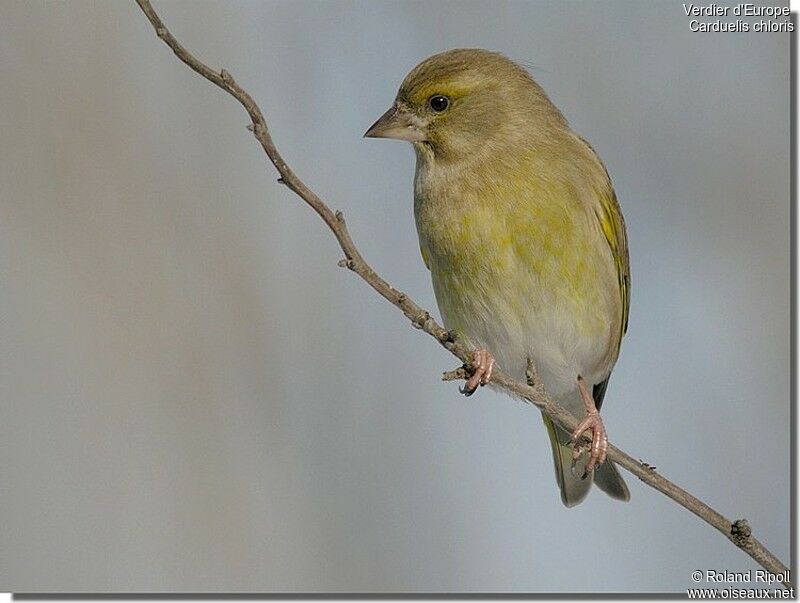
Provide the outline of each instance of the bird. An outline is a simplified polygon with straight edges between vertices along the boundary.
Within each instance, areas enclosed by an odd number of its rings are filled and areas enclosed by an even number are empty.
[[[523,381],[530,366],[551,396],[581,421],[571,434],[542,414],[551,443],[556,479],[564,506],[572,507],[583,501],[594,483],[614,499],[629,501],[629,489],[614,464],[606,461],[608,435],[599,413],[627,326],[630,300],[630,266],[625,222],[608,172],[595,150],[571,129],[566,119],[527,70],[499,52],[469,48],[448,50],[425,59],[406,75],[390,108],[363,135],[411,142],[417,159],[413,185],[414,215],[422,258],[431,275],[434,292],[444,326],[473,349],[464,391],[468,396],[480,386],[490,384],[494,363],[510,376]],[[589,430],[592,442],[585,446],[580,435]]]

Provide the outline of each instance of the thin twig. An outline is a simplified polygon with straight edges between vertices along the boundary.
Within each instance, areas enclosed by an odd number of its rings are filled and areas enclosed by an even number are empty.
[[[237,84],[231,75],[223,69],[216,72],[188,52],[166,28],[148,0],[135,0],[155,29],[157,35],[186,65],[231,95],[242,104],[252,120],[251,130],[280,176],[278,180],[295,193],[315,211],[331,230],[346,257],[339,264],[353,271],[365,281],[379,294],[403,312],[415,327],[432,336],[443,346],[468,366],[471,358],[471,350],[459,342],[424,310],[406,295],[395,289],[372,269],[363,258],[351,238],[341,212],[334,212],[296,176],[279,153],[269,133],[266,122],[258,106],[249,94]],[[717,529],[729,540],[744,551],[769,572],[786,576],[783,584],[788,587],[792,585],[787,568],[780,560],[753,537],[745,519],[733,522],[692,495],[655,472],[654,467],[635,459],[609,443],[607,458],[625,469],[653,488],[661,492]],[[579,421],[569,412],[553,401],[540,382],[535,382],[535,370],[528,371],[528,378],[532,385],[513,380],[499,369],[494,369],[492,381],[494,385],[534,405],[569,432],[577,428]]]

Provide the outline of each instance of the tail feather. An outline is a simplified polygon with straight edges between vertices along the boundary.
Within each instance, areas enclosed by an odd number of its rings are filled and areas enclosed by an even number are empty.
[[[615,465],[610,461],[606,461],[594,471],[594,480],[598,487],[607,494],[614,499],[626,502],[630,500],[630,493],[626,484]]]
[[[585,455],[577,461],[574,471],[572,467],[572,448],[568,444],[570,438],[569,434],[559,427],[547,416],[542,415],[549,434],[552,448],[556,480],[560,489],[562,502],[567,507],[572,507],[583,501],[591,488],[593,475],[588,475],[585,479],[581,479],[584,472],[586,461]]]

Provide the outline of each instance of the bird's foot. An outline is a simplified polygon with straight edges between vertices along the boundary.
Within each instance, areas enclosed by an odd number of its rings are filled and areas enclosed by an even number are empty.
[[[608,440],[605,428],[592,396],[582,377],[578,377],[578,385],[586,409],[587,415],[571,435],[574,444],[573,457],[573,469],[585,446],[580,440],[584,431],[591,431],[592,435],[591,443],[588,447],[589,451],[589,458],[586,465],[583,478],[606,460]]]
[[[473,352],[470,364],[471,374],[460,392],[467,396],[471,396],[475,392],[479,385],[484,386],[490,381],[495,361],[492,355],[485,349],[478,349]]]
[[[578,427],[571,435],[573,442],[575,442],[573,450],[573,469],[584,448],[588,447],[589,451],[589,459],[586,464],[584,478],[593,470],[604,462],[606,458],[608,442],[607,435],[603,422],[598,412],[596,411],[590,414],[580,423]],[[587,430],[592,431],[592,440],[591,444],[585,444],[580,440],[582,433]]]

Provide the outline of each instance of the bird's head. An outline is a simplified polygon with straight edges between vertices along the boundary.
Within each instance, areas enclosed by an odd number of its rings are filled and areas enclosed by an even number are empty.
[[[539,130],[544,131],[550,123],[563,127],[564,119],[545,94],[524,69],[499,53],[478,49],[455,49],[435,55],[422,62],[409,73],[401,85],[394,103],[366,132],[365,137],[398,139],[412,142],[419,154],[442,162],[470,156],[487,147],[498,150],[523,138],[529,139]]]

